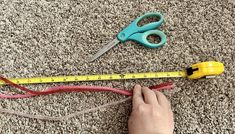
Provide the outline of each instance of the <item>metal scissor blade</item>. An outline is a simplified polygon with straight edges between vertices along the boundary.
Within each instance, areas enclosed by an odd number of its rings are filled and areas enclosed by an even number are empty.
[[[96,59],[102,55],[116,45],[120,42],[116,37],[114,40],[110,42],[97,52],[89,61],[90,62],[94,61]]]

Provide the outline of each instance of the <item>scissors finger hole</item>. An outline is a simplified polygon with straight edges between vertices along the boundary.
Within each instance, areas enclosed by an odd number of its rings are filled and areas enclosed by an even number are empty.
[[[159,44],[161,41],[161,37],[160,36],[155,34],[150,34],[152,35],[148,35],[147,38],[148,41],[153,44]]]
[[[161,17],[160,19],[160,16],[147,16],[143,18],[139,21],[138,20],[137,26],[141,27],[145,25],[153,22],[157,22],[160,21]]]

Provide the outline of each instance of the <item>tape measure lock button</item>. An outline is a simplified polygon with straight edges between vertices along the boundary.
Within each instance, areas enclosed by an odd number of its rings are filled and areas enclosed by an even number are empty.
[[[194,71],[198,71],[198,68],[192,69],[194,68],[190,67],[186,69],[187,75],[192,75]]]

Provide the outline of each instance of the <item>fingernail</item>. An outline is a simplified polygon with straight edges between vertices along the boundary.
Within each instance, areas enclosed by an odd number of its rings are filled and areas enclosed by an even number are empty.
[[[141,88],[141,87],[138,83],[137,85],[136,83],[135,88]]]

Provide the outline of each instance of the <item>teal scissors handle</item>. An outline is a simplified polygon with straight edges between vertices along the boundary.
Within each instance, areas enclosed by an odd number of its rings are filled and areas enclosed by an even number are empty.
[[[132,40],[133,40],[138,42],[144,46],[150,48],[157,48],[163,46],[166,42],[166,35],[162,32],[158,30],[152,30],[142,33],[136,33],[132,35],[127,39]],[[156,35],[160,37],[160,42],[156,44],[154,43],[152,43],[147,40],[148,36],[150,36],[151,35]]]
[[[134,20],[132,23],[120,32],[118,33],[117,37],[120,42],[124,42],[128,40],[132,40],[136,41],[140,43],[146,47],[151,48],[156,48],[160,47],[166,43],[166,35],[162,32],[158,30],[152,30],[157,28],[163,23],[164,19],[163,15],[159,14],[161,13],[154,12],[150,12],[143,15]],[[138,23],[146,17],[157,17],[160,19],[156,22],[153,22],[146,24],[142,26],[138,26]],[[159,36],[161,41],[157,44],[151,43],[147,40],[147,37],[151,35],[155,35]]]

